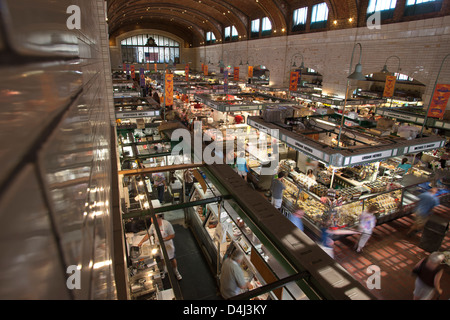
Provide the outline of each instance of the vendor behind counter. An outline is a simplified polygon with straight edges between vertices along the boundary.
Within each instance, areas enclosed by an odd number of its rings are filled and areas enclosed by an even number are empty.
[[[405,175],[412,167],[412,165],[408,163],[407,164],[408,160],[407,158],[403,158],[401,163],[396,167],[402,169],[405,171]]]

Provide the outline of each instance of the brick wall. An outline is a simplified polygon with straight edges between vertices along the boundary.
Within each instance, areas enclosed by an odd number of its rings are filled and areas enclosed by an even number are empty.
[[[1,74],[0,107],[0,237],[0,299],[112,299],[116,297],[111,260],[111,166],[110,162],[111,124],[113,120],[112,93],[107,30],[103,0],[4,0],[2,4],[0,22],[0,70]],[[73,12],[65,13],[70,4],[80,7],[80,29],[68,29],[66,22]],[[68,289],[66,280],[73,272],[67,273],[67,268],[73,264],[80,272],[80,289]]]
[[[397,55],[401,62],[401,72],[416,79],[426,85],[426,89],[423,99],[427,104],[442,61],[446,54],[450,53],[450,16],[381,25],[381,29],[369,29],[365,27],[329,31],[255,40],[208,46],[206,48],[206,57],[215,62],[224,54],[224,63],[233,65],[240,62],[239,55],[245,62],[248,58],[249,64],[266,66],[271,71],[271,84],[279,86],[288,84],[288,76],[293,57],[298,53],[303,54],[305,66],[316,70],[323,75],[323,91],[344,96],[352,52],[354,44],[358,42],[362,45],[362,58],[363,74],[378,72],[382,69],[386,59],[392,55]],[[447,59],[439,78],[439,83],[450,83],[450,59]],[[205,55],[204,48],[194,48],[197,62]],[[397,64],[395,59],[390,59],[387,66],[391,70],[396,70]],[[359,49],[354,53],[353,69],[359,57]],[[301,64],[301,58],[296,58],[296,65]],[[209,70],[219,70],[217,64]],[[198,70],[201,65],[196,64]],[[246,71],[240,74],[245,75]]]

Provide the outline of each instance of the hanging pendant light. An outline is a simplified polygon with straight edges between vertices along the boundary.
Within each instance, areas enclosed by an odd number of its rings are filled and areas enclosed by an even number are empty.
[[[362,65],[359,63],[358,63],[355,68],[355,70],[352,74],[347,77],[348,79],[359,80],[363,81],[367,79],[365,77],[362,73]]]

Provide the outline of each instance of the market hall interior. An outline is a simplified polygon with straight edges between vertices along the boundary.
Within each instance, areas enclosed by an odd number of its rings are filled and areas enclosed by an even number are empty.
[[[362,1],[282,0],[239,1],[227,0],[51,1],[5,0],[0,11],[1,125],[0,182],[1,256],[0,297],[4,299],[141,300],[222,300],[221,267],[237,251],[244,253],[238,268],[253,290],[244,290],[233,299],[286,300],[350,300],[355,299],[408,300],[428,290],[428,298],[450,299],[448,212],[450,105],[450,0],[366,0]],[[413,267],[436,251],[442,254],[436,272],[442,274],[438,286],[417,288]],[[163,217],[161,228],[153,227]]]

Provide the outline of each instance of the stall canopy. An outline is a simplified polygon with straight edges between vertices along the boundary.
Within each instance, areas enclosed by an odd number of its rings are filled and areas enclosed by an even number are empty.
[[[441,148],[445,145],[446,139],[438,136],[430,136],[409,140],[401,139],[391,140],[371,138],[367,135],[354,131],[350,131],[355,137],[354,141],[365,139],[368,141],[364,147],[345,148],[329,145],[312,139],[303,134],[291,131],[273,123],[267,122],[261,117],[248,117],[247,124],[274,137],[287,144],[298,151],[324,163],[336,167],[354,166],[379,161],[396,156]],[[337,127],[323,125],[322,129],[337,134]],[[350,129],[344,129],[348,132]]]
[[[243,94],[227,95],[217,95],[195,94],[194,98],[198,101],[218,111],[225,112],[261,110],[271,106],[292,106],[298,104],[290,100],[283,99],[259,93],[241,93]]]

